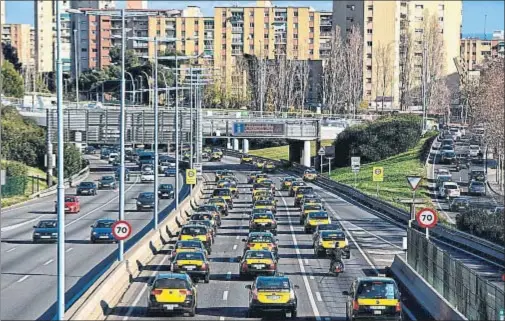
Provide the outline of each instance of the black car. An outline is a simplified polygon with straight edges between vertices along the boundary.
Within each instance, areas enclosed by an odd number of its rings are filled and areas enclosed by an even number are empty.
[[[160,184],[158,188],[158,196],[161,198],[173,199],[175,194],[173,185],[171,184]]]
[[[37,225],[33,226],[34,229],[32,238],[34,243],[39,242],[56,242],[58,238],[57,220],[40,220]]]
[[[456,212],[460,212],[468,210],[470,206],[469,200],[465,198],[461,197],[455,197],[451,202],[449,206],[450,211]]]
[[[471,170],[468,176],[470,182],[471,181],[473,180],[477,181],[484,182],[486,181],[486,174],[484,169],[471,169]]]
[[[98,183],[98,189],[115,189],[116,187],[116,180],[114,176],[102,176]]]
[[[80,182],[76,189],[76,194],[79,195],[96,195],[97,193],[97,187],[95,183],[91,182]]]
[[[456,154],[453,152],[455,151],[443,151],[442,153],[441,162],[447,164],[451,164],[456,161]]]
[[[152,209],[154,208],[155,200],[154,202],[155,197],[153,196],[155,196],[153,192],[141,192],[137,198],[137,202],[136,205],[137,211],[142,211],[148,209]]]

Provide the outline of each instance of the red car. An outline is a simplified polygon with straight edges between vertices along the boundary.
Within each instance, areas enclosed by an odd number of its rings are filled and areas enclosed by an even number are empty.
[[[65,199],[65,213],[79,213],[80,211],[80,202],[79,197],[75,196],[66,196]],[[55,205],[55,212],[57,212],[57,202]]]

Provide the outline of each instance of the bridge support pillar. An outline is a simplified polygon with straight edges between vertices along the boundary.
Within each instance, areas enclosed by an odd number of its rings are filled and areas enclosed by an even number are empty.
[[[233,141],[233,150],[238,151],[239,149],[239,140],[236,138],[234,138]]]
[[[311,142],[307,140],[308,141],[304,141],[303,154],[303,158],[302,165],[309,167],[311,166]]]
[[[243,153],[248,153],[249,151],[249,140],[247,139],[243,139],[243,142],[242,147]]]

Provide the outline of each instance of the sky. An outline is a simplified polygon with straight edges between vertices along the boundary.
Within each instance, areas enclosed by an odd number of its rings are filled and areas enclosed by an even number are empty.
[[[463,35],[471,35],[475,36],[484,34],[485,19],[486,21],[486,33],[490,33],[495,30],[504,30],[505,10],[504,1],[473,1],[463,0]],[[253,6],[256,1],[174,1],[150,0],[148,3],[149,8],[181,9],[188,5],[199,5],[205,16],[213,16],[213,7],[218,6],[231,6],[235,4],[243,6]],[[6,23],[24,23],[33,24],[34,19],[33,14],[34,10],[33,6],[34,0],[6,0]],[[273,1],[273,4],[279,6],[311,6],[317,10],[332,10],[332,1]],[[122,1],[117,0],[118,6],[121,7]]]

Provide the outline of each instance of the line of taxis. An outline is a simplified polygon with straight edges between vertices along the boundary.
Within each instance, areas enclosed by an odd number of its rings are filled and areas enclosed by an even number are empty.
[[[306,233],[314,233],[312,238],[315,256],[320,258],[336,247],[342,248],[344,259],[350,259],[350,246],[340,224],[332,221],[325,209],[322,201],[315,193],[312,187],[302,180],[295,177],[283,177],[278,191],[273,179],[264,171],[250,173],[247,177],[247,183],[252,185],[250,189],[252,200],[248,236],[241,241],[244,243],[243,254],[237,257],[239,279],[253,281],[247,285],[249,306],[248,317],[258,317],[265,313],[281,313],[286,317],[297,318],[297,297],[295,290],[300,288],[278,270],[279,252],[279,241],[276,237],[278,227],[276,194],[285,190],[294,199],[293,206],[300,209],[300,222]],[[230,215],[234,200],[240,197],[237,178],[233,172],[226,170],[216,171],[216,186],[207,202],[195,209],[188,222],[183,226],[178,234],[178,240],[172,248],[170,260],[171,272],[157,275],[150,286],[147,302],[148,314],[182,312],[194,317],[197,307],[197,283],[201,280],[209,284],[211,272],[209,259],[222,216]],[[360,318],[371,319],[375,318],[401,320],[400,294],[394,279],[379,277],[356,278],[350,290],[342,293],[346,296],[346,313],[349,320]]]

